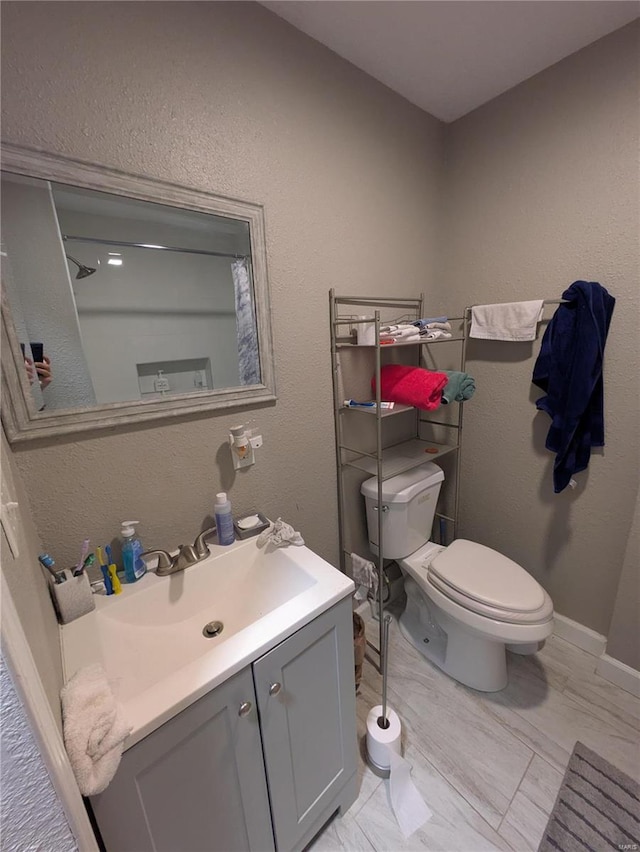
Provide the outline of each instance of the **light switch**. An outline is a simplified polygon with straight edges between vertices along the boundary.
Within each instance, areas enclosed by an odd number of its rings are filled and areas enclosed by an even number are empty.
[[[18,558],[19,552],[17,532],[18,524],[18,517],[17,513],[18,507],[18,503],[10,500],[4,503],[5,495],[3,495],[1,520],[2,526],[10,548],[14,558]]]

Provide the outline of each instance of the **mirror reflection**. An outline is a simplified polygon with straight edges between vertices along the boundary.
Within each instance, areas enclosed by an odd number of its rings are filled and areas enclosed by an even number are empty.
[[[83,408],[126,402],[151,400],[261,384],[261,377],[256,320],[249,221],[28,177],[2,172],[3,278],[36,410]]]

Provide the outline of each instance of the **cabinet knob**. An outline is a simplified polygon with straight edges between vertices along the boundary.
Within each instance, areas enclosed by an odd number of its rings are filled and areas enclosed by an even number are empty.
[[[270,685],[269,690],[269,695],[274,696],[278,694],[281,690],[281,685],[279,682],[275,682]]]
[[[251,702],[246,701],[241,704],[239,708],[238,715],[241,717],[246,717],[251,712],[252,708]]]

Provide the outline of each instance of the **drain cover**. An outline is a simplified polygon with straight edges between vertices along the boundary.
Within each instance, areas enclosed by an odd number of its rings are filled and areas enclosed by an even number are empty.
[[[207,638],[213,638],[219,635],[222,631],[224,626],[221,621],[211,621],[204,626],[203,631],[203,635]]]

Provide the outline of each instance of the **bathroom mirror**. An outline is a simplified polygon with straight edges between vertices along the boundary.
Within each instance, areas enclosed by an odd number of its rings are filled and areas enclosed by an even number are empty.
[[[9,441],[15,442],[197,412],[276,400],[270,317],[263,207],[14,146],[2,147],[2,418]],[[37,371],[32,362],[47,364]]]

